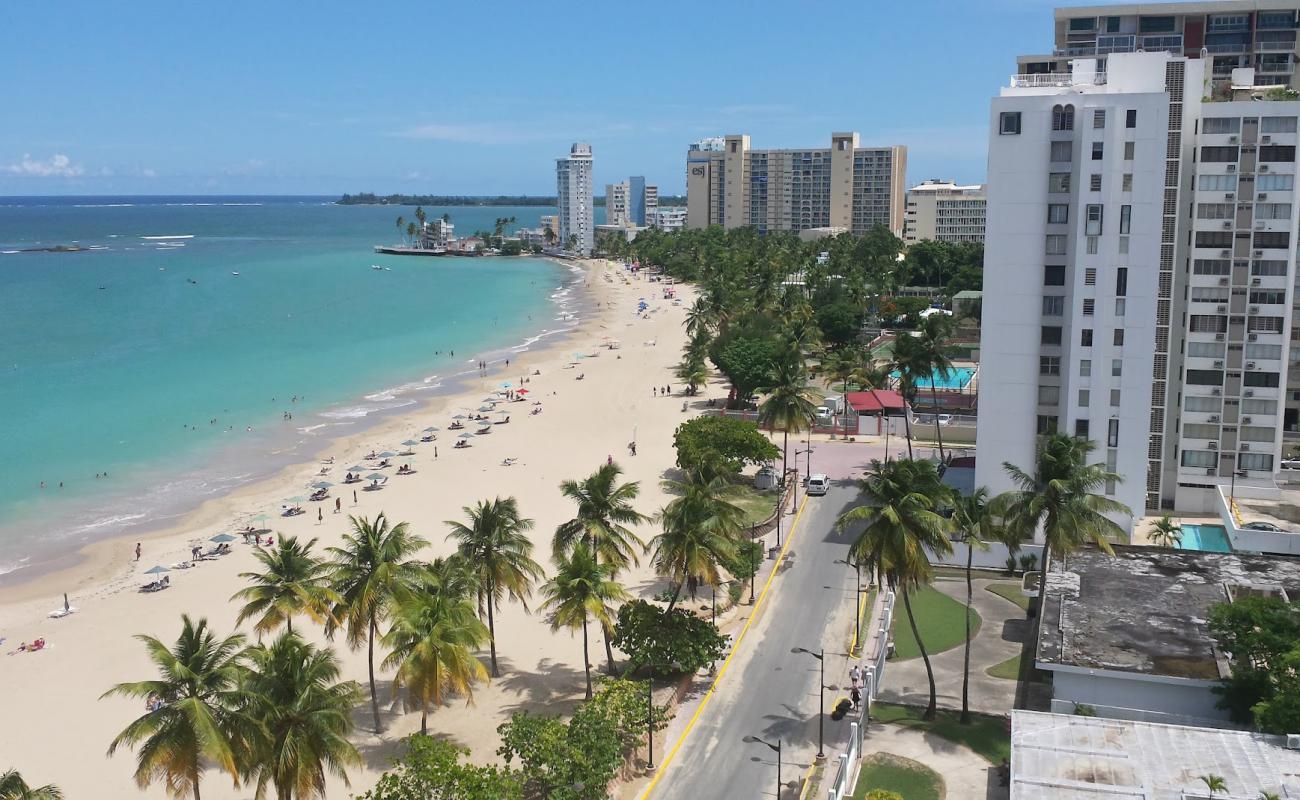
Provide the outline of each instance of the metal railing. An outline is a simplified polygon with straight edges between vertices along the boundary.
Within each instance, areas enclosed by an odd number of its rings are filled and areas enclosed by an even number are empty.
[[[1097,72],[1090,81],[1081,80],[1069,73],[1044,73],[1018,74],[1011,76],[1011,88],[1032,88],[1065,87],[1076,85],[1105,85],[1107,75],[1103,72]]]
[[[1224,43],[1220,44],[1210,44],[1204,46],[1205,51],[1210,54],[1230,54],[1243,53],[1246,49],[1246,45],[1241,43]]]
[[[877,696],[888,652],[888,643],[896,597],[894,591],[888,591],[883,598],[883,612],[863,650],[864,661],[870,662],[863,671],[863,687],[861,691],[861,703],[862,713],[859,720],[850,724],[850,735],[846,750],[836,757],[837,766],[834,778],[828,785],[826,796],[828,800],[842,800],[852,794],[858,775],[859,763],[863,753],[867,724],[873,699]]]

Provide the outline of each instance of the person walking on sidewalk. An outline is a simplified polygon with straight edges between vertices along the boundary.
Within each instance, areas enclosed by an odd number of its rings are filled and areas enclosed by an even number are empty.
[[[855,663],[850,670],[851,687],[856,691],[862,687],[862,673],[860,667]]]

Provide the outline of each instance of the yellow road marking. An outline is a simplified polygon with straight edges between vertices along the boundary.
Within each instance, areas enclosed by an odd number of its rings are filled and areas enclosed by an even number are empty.
[[[792,522],[782,549],[746,621],[726,658],[701,702],[668,754],[660,763],[654,776],[638,800],[646,800],[664,774],[711,699],[718,685],[727,672],[733,657],[740,650],[740,645],[764,602],[789,548],[807,502],[806,494]]]

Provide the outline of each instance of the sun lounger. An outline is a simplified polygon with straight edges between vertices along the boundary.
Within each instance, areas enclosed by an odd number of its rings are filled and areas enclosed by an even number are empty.
[[[77,607],[70,607],[68,608],[61,608],[50,612],[47,616],[52,619],[60,619],[70,615],[77,611]]]

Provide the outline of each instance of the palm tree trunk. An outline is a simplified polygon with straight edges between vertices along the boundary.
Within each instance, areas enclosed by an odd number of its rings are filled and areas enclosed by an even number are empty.
[[[427,705],[422,707],[421,724],[421,735],[427,735]]]
[[[932,404],[935,415],[936,438],[938,443],[941,461],[943,461],[945,456],[941,433],[941,427],[939,423],[939,413],[937,399],[937,390],[934,384],[933,374],[931,380]]]
[[[784,498],[784,493],[786,476],[788,452],[788,435],[789,431],[787,426],[783,432],[782,472],[778,484],[778,514],[781,510],[782,502]]]
[[[966,564],[966,585],[967,591],[965,621],[965,646],[963,672],[962,705],[960,720],[962,724],[970,724],[970,716],[968,696],[969,688],[970,666],[971,631],[970,615],[972,602],[972,582],[973,540],[968,536],[966,542],[968,549]]]
[[[586,616],[584,614],[582,627],[583,633],[584,670],[586,679],[586,690],[585,699],[591,700],[593,696],[591,675],[588,651],[588,628]]]
[[[494,620],[494,594],[490,587],[487,602],[487,612],[489,633],[490,649],[491,675],[493,678],[499,677],[499,671],[497,659]]]
[[[377,693],[374,669],[374,642],[377,626],[373,615],[369,621],[368,652],[368,660],[369,682],[371,693],[371,699],[372,711],[375,723],[375,729],[377,733],[382,732],[377,699]]]
[[[612,636],[612,631],[609,625],[602,623],[602,630],[603,634],[608,666],[608,671],[611,676],[617,677],[618,673],[615,666],[611,640]]]
[[[936,716],[937,700],[937,693],[933,670],[929,657],[919,633],[910,603],[908,591],[905,587],[902,591],[903,600],[910,627],[926,668],[929,685],[929,703],[923,716],[923,720],[932,720]]]
[[[903,409],[905,422],[907,445],[908,446],[909,460],[913,459],[912,437],[910,425],[910,412],[909,403],[905,400],[905,404]]]
[[[286,628],[288,633],[291,634],[293,633],[292,628],[292,616],[288,616],[286,619]]]
[[[193,792],[194,800],[201,800],[200,789],[200,774],[196,766],[196,768],[193,777]]]
[[[670,615],[678,601],[683,588],[686,582],[685,577],[680,583],[679,583],[669,604],[665,612],[665,619]],[[685,573],[685,569],[683,566],[683,574]]]

